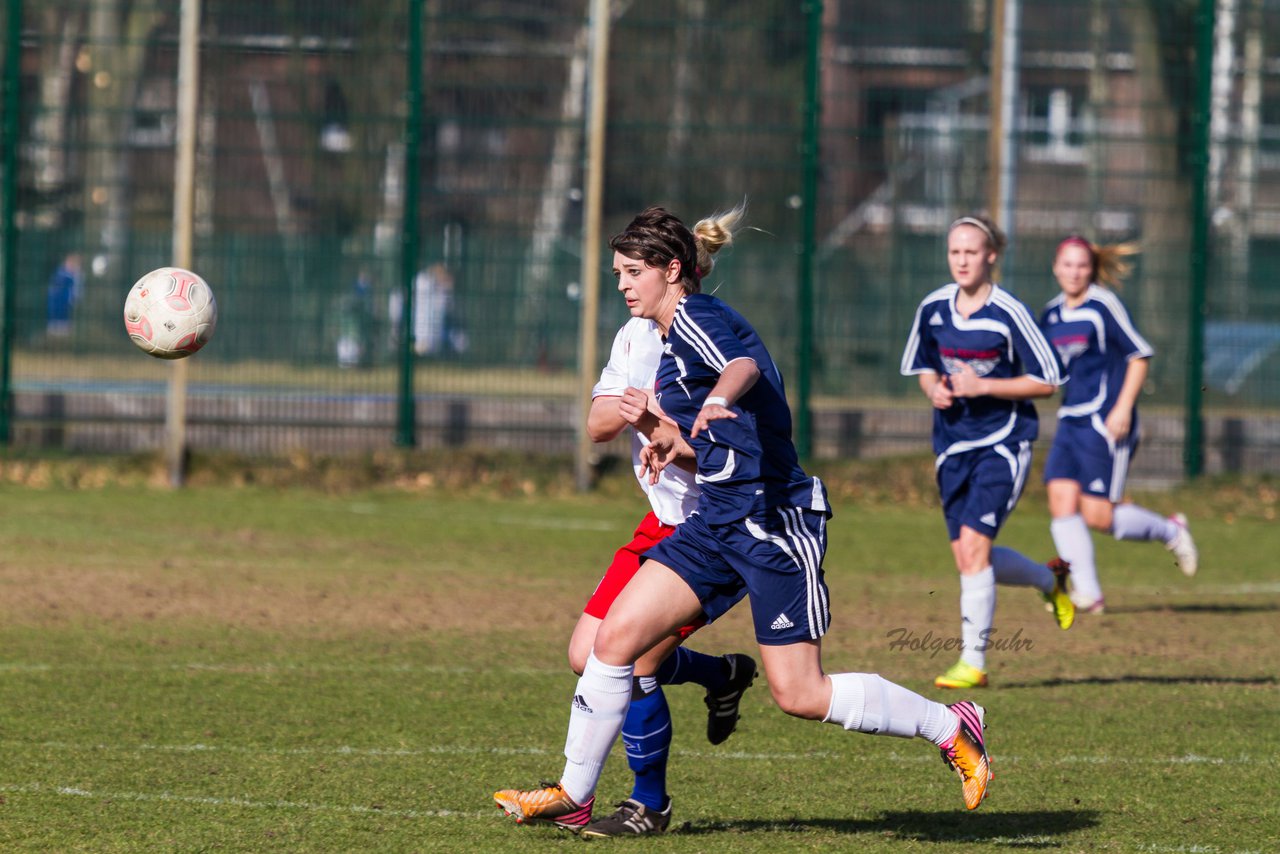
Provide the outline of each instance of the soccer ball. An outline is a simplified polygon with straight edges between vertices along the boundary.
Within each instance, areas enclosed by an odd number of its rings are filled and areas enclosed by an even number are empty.
[[[217,316],[216,300],[210,287],[199,275],[181,268],[164,267],[146,273],[133,285],[126,298],[124,306],[124,326],[134,344],[150,355],[162,359],[180,359],[191,355],[208,343],[216,326]]]

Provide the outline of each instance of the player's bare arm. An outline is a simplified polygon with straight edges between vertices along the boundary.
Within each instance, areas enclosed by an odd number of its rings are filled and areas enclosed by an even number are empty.
[[[587,419],[587,432],[592,442],[607,442],[618,436],[629,423],[621,413],[621,398],[616,396],[600,396],[592,400]]]
[[[1149,368],[1149,358],[1132,358],[1128,364],[1122,386],[1115,403],[1105,420],[1105,425],[1112,438],[1118,440],[1125,438],[1132,428],[1133,414],[1138,394],[1145,383]]]
[[[741,396],[751,389],[759,378],[760,372],[754,360],[746,357],[730,361],[724,369],[693,424],[690,434],[690,438],[696,438],[714,420],[738,417],[730,408]]]

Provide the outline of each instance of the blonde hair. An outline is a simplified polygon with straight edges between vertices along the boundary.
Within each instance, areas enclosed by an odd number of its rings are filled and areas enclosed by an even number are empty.
[[[1137,242],[1131,241],[1103,245],[1095,244],[1081,237],[1074,236],[1067,238],[1060,243],[1055,254],[1055,262],[1063,249],[1070,245],[1079,245],[1089,250],[1091,256],[1094,282],[1117,291],[1132,272],[1133,264],[1127,259],[1142,252]]]
[[[741,204],[731,209],[715,213],[698,221],[692,229],[697,248],[697,279],[705,278],[713,269],[715,262],[714,256],[722,249],[732,245],[736,228],[745,216],[745,204]]]
[[[691,230],[677,217],[661,207],[651,207],[637,215],[625,229],[610,240],[610,247],[627,257],[642,261],[651,266],[664,267],[673,260],[679,260],[681,267],[681,284],[686,293],[695,293],[701,290],[701,280],[709,274],[714,265],[714,256],[724,248],[732,244],[734,232],[745,214],[745,204],[699,220]]]

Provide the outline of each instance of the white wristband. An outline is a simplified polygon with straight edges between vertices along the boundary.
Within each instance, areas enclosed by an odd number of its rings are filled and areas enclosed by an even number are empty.
[[[728,403],[726,398],[722,396],[710,396],[705,399],[704,407],[710,405],[717,405],[728,409]]]

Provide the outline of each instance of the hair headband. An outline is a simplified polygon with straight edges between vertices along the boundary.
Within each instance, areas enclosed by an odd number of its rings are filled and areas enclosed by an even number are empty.
[[[948,228],[948,233],[962,225],[969,225],[980,229],[987,237],[990,244],[994,247],[997,242],[991,228],[986,224],[980,220],[974,217],[965,216],[954,221]]]
[[[1089,251],[1091,257],[1096,255],[1096,251],[1093,245],[1087,240],[1082,237],[1073,235],[1062,240],[1055,251],[1055,255],[1059,253],[1066,247],[1072,245],[1077,245],[1082,247]]]

